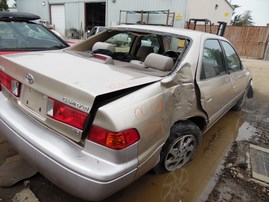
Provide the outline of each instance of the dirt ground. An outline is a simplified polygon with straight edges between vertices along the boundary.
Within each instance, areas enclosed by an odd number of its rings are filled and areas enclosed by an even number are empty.
[[[268,149],[269,147],[269,78],[268,80],[269,72],[269,62],[257,60],[243,59],[244,65],[250,69],[253,76],[254,98],[247,100],[242,110],[243,111],[242,118],[247,126],[243,132],[242,137],[246,138],[238,138],[238,140],[234,142],[231,150],[226,158],[223,171],[214,189],[209,196],[207,202],[225,201],[241,201],[250,202],[252,201],[263,202],[269,201],[269,184],[265,182],[253,179],[251,172],[251,167],[246,156],[249,152],[249,145],[252,144],[264,147]],[[268,164],[264,166],[268,168]]]
[[[243,201],[254,201],[261,202],[269,201],[269,184],[253,179],[250,165],[248,155],[250,148],[250,143],[264,147],[269,149],[269,82],[268,78],[269,74],[269,62],[257,60],[243,59],[243,64],[251,70],[253,75],[254,94],[254,98],[248,99],[240,112],[229,112],[221,119],[204,135],[202,144],[194,161],[189,164],[185,167],[174,172],[158,175],[146,174],[129,186],[108,198],[103,202],[122,202],[126,201],[139,202],[155,201],[180,202],[203,202],[228,201],[232,202]],[[27,202],[45,202],[49,201],[62,202],[81,202],[83,201],[63,191],[38,173],[32,177],[20,181],[12,186],[5,188],[0,188],[0,201]],[[8,160],[13,159],[16,153],[0,134],[0,171],[2,164]],[[19,166],[10,172],[13,178],[22,167]],[[0,172],[0,183],[2,181]]]

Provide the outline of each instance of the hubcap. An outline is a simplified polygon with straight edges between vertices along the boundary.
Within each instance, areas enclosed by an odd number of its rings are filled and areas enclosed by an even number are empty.
[[[168,171],[172,171],[183,166],[185,164],[190,160],[194,153],[196,148],[196,140],[194,136],[192,135],[185,135],[183,136],[178,138],[172,143],[170,148],[165,158],[165,167]]]

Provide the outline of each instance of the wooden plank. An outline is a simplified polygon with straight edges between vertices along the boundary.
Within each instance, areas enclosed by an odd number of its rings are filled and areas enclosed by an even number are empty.
[[[224,37],[228,39],[234,46],[240,56],[243,57],[262,59],[265,57],[265,54],[269,38],[269,26],[227,26],[225,32]],[[203,24],[200,24],[196,26],[196,30],[201,31],[205,31],[205,28]],[[211,33],[215,34],[216,32],[217,34],[218,25],[213,25],[211,28]],[[194,25],[191,25],[189,29],[193,29]],[[208,25],[207,30],[208,33],[210,29]]]

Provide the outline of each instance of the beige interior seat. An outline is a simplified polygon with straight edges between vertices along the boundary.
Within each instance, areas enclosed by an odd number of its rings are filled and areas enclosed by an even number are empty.
[[[104,42],[97,42],[93,45],[92,50],[93,51],[95,51],[99,49],[102,50],[108,50],[112,52],[113,54],[115,51],[115,46],[112,44]]]
[[[146,58],[144,62],[144,64],[148,67],[154,68],[163,71],[168,71],[172,70],[172,69],[174,65],[173,59],[167,56],[162,55],[154,53],[150,53]]]

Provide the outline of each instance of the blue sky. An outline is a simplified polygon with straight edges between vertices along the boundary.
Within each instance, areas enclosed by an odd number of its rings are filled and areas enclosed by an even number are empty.
[[[251,13],[253,19],[254,25],[257,26],[266,26],[266,24],[269,24],[269,0],[228,0],[232,5],[235,4],[241,6],[241,7],[236,9],[235,12],[237,14],[241,14],[245,12],[243,11],[249,10],[253,13]]]

